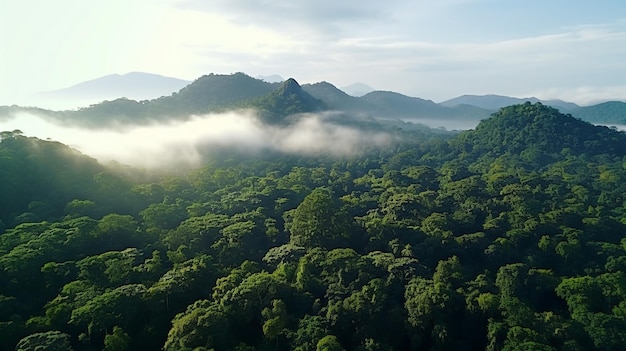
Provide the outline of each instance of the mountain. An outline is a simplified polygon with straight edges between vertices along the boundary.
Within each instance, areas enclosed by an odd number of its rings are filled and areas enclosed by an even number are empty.
[[[483,109],[479,107],[467,105],[460,105],[453,107],[442,106],[432,101],[419,98],[406,96],[395,92],[385,91],[373,91],[358,99],[366,102],[370,105],[376,108],[370,112],[375,116],[382,118],[396,118],[420,120],[421,119],[445,119],[468,120],[478,121],[488,117],[493,111]]]
[[[488,117],[493,112],[469,105],[461,105],[454,107],[445,107],[428,100],[406,96],[398,93],[386,91],[373,91],[361,97],[351,96],[327,82],[323,82],[301,86],[293,79],[289,79],[281,84],[267,82],[253,78],[243,73],[237,73],[229,75],[210,74],[201,77],[172,95],[150,100],[138,101],[126,98],[107,100],[76,111],[65,111],[56,115],[67,122],[92,127],[109,126],[113,124],[140,124],[150,121],[177,118],[186,118],[191,115],[222,111],[239,108],[256,108],[269,121],[277,121],[290,114],[315,111],[330,110],[388,119],[451,119],[471,121],[477,121]]]
[[[445,109],[430,100],[426,100],[419,98],[406,96],[395,92],[385,91],[373,91],[361,97],[362,100],[377,106],[380,114],[386,114],[390,116],[407,117],[429,117],[437,115],[443,110]]]
[[[155,74],[140,72],[131,72],[123,75],[115,74],[105,76],[73,85],[67,88],[52,91],[42,92],[40,96],[48,98],[79,99],[97,99],[100,101],[108,99],[123,97],[138,100],[151,99],[170,94],[179,90],[190,83],[189,81]]]
[[[351,111],[367,111],[376,108],[362,99],[349,95],[332,84],[324,81],[322,82],[311,84],[304,84],[302,87],[305,91],[315,98],[324,102],[327,108],[334,110]]]
[[[279,123],[283,122],[284,117],[295,114],[302,113],[320,111],[327,109],[323,102],[313,97],[304,90],[295,79],[289,78],[284,82],[275,90],[266,95],[252,99],[244,103],[243,106],[258,109],[263,120],[272,123]]]
[[[523,104],[504,107],[488,119],[481,121],[474,130],[466,131],[460,135],[458,141],[461,149],[470,150],[472,154],[482,157],[496,157],[506,153],[517,155],[530,161],[554,157],[561,157],[566,148],[568,153],[594,155],[602,154],[623,155],[626,148],[626,135],[622,133],[603,126],[597,126],[568,115],[560,113],[557,109],[540,103],[533,104],[527,102]]]
[[[279,85],[275,83],[270,83],[257,79],[251,77],[243,73],[236,73],[231,75],[223,75],[211,74],[203,76],[199,78],[170,97],[164,97],[155,101],[156,104],[168,105],[172,104],[181,108],[187,112],[197,113],[210,111],[235,104],[253,98],[267,94],[276,89]]]
[[[329,109],[338,111],[353,112],[369,116],[388,119],[424,120],[449,119],[473,121],[478,121],[487,117],[494,112],[474,106],[468,105],[460,105],[453,107],[441,106],[431,101],[407,96],[398,93],[386,91],[373,91],[361,97],[356,97],[349,95],[328,82],[321,82],[313,84],[306,84],[301,87],[314,97],[322,101]]]
[[[375,90],[371,87],[363,83],[353,83],[353,84],[340,88],[349,95],[357,97],[360,97],[364,95],[373,91]]]
[[[170,95],[147,101],[139,101],[123,98],[107,101],[74,111],[66,111],[64,115],[66,120],[86,126],[96,127],[120,123],[144,123],[148,121],[176,118],[185,118],[190,115],[221,111],[241,105],[244,101],[265,95],[276,89],[280,85],[262,81],[241,73],[237,73],[229,75],[208,74],[199,78],[179,91]]]
[[[258,108],[270,120],[278,120],[292,113],[329,110],[376,118],[412,120],[424,123],[434,122],[436,127],[450,121],[466,122],[460,129],[472,128],[479,121],[487,118],[499,108],[526,102],[548,105],[587,121],[598,124],[626,124],[626,102],[611,102],[585,107],[559,100],[540,100],[536,98],[519,98],[496,95],[465,95],[437,104],[432,101],[404,95],[390,91],[372,91],[360,97],[350,95],[327,81],[300,86],[293,78],[281,83],[271,83],[265,80],[283,79],[277,76],[254,78],[243,73],[225,75],[217,74],[204,75],[170,95],[148,100],[138,100],[123,96],[125,92],[140,89],[141,85],[133,83],[124,88],[117,86],[125,82],[142,82],[146,85],[157,86],[159,81],[167,81],[178,84],[185,81],[144,73],[134,72],[122,76],[112,75],[77,85],[69,90],[88,94],[91,90],[107,91],[111,94],[116,94],[116,99],[102,101],[79,109],[57,112],[46,110],[30,111],[51,116],[62,121],[92,127],[109,126],[116,123],[142,124],[148,121],[187,118],[191,115],[225,111],[240,108]],[[8,115],[24,109],[19,107],[5,107],[2,111]]]
[[[489,94],[490,95],[463,95],[456,98],[441,102],[440,105],[448,107],[455,107],[462,104],[471,105],[485,109],[494,111],[507,106],[518,104],[522,104],[526,102],[536,103],[537,102],[557,108],[565,113],[580,108],[576,104],[559,100],[541,100],[535,97],[523,98],[517,98],[513,97]]]
[[[499,108],[524,102],[525,100],[506,96],[494,95],[464,95],[439,103],[440,105],[448,107],[454,107],[462,104],[465,105],[470,105],[490,110],[498,110]]]
[[[610,101],[595,105],[582,107],[573,111],[572,114],[576,117],[591,123],[606,124],[613,124],[626,125],[626,103],[619,101]]]

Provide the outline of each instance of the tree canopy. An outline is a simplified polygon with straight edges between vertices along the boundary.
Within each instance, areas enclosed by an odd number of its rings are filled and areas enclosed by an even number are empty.
[[[58,143],[25,137],[17,132],[2,133],[0,154],[0,350],[316,350],[621,350],[626,348],[626,162],[626,135],[613,129],[588,124],[543,105],[530,103],[504,108],[473,130],[452,134],[397,127],[390,147],[367,150],[352,157],[275,155],[265,158],[226,154],[190,171],[144,177],[104,166]]]

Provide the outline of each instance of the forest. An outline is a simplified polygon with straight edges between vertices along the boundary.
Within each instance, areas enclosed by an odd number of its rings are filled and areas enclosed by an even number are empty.
[[[503,108],[471,130],[454,133],[396,125],[388,129],[396,135],[390,146],[369,148],[350,156],[275,154],[264,156],[224,152],[211,154],[202,166],[175,173],[154,173],[121,165],[105,165],[60,143],[25,136],[18,130],[0,134],[0,350],[100,351],[147,350],[186,351],[233,350],[362,351],[421,350],[626,350],[626,134],[613,128],[593,125],[539,103],[527,103]]]

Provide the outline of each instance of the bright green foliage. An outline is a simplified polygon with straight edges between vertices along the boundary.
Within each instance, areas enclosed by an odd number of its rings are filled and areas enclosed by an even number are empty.
[[[342,210],[338,201],[333,195],[330,189],[326,188],[317,188],[304,198],[301,204],[296,208],[288,228],[291,235],[290,242],[295,245],[307,248],[318,247],[324,247],[329,248],[336,247],[340,247],[346,244],[350,234],[351,224],[347,213]]]
[[[104,347],[103,351],[125,351],[129,350],[130,338],[128,334],[124,332],[122,328],[115,326],[113,330],[112,334],[107,334],[104,339]]]
[[[49,332],[44,332],[32,334],[20,340],[16,346],[15,351],[69,351],[73,350],[70,343],[70,336],[64,333],[57,331],[47,331]]]
[[[338,338],[333,335],[328,335],[324,337],[317,343],[316,351],[343,351],[344,349],[339,343],[337,339]]]

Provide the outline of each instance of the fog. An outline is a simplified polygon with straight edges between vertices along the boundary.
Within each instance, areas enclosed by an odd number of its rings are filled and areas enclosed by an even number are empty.
[[[161,168],[184,163],[191,165],[199,164],[207,153],[227,149],[253,153],[272,151],[308,155],[320,154],[342,156],[354,154],[368,147],[377,147],[387,145],[391,140],[390,136],[382,132],[367,132],[350,127],[337,125],[328,121],[329,113],[302,115],[288,126],[269,126],[261,122],[254,111],[242,110],[218,114],[191,116],[187,120],[139,126],[124,125],[111,129],[102,129],[96,130],[62,125],[31,113],[19,113],[14,117],[0,116],[0,131],[21,130],[25,135],[62,142],[102,162],[115,161],[125,164],[150,168]]]
[[[479,124],[480,120],[472,119],[450,119],[434,118],[430,119],[424,118],[408,118],[403,120],[407,122],[422,124],[431,128],[438,129],[444,129],[450,131],[452,131],[459,130],[457,131],[473,129]]]

